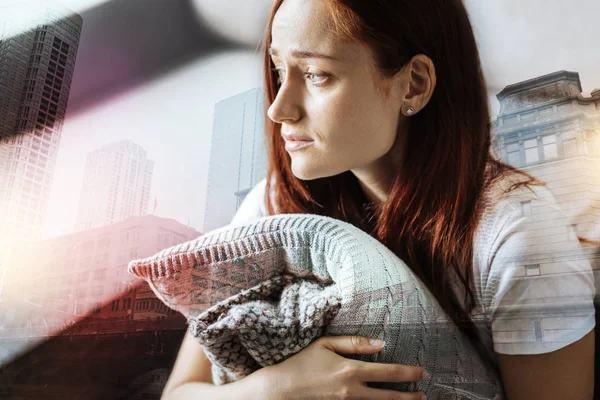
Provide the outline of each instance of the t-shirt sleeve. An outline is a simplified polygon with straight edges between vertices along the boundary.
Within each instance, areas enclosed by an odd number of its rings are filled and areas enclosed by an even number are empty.
[[[500,227],[490,252],[489,262],[491,302],[489,310],[494,349],[499,354],[540,354],[555,351],[579,340],[595,327],[595,311],[594,307],[595,287],[591,265],[577,237],[570,230],[571,220],[561,208],[552,194],[546,188],[536,189],[533,194],[523,187],[517,191],[528,191],[532,196],[522,195],[507,201],[505,205],[506,215]]]
[[[266,177],[264,179],[258,182],[248,193],[240,205],[229,225],[232,226],[242,224],[249,221],[266,216],[268,215],[264,199],[264,195],[266,190]]]

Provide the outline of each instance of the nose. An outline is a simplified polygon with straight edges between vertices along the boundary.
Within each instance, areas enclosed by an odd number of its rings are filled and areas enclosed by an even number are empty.
[[[301,109],[299,99],[300,94],[298,89],[294,88],[290,79],[286,79],[281,85],[273,102],[269,108],[267,113],[269,118],[275,123],[294,122],[300,119]]]

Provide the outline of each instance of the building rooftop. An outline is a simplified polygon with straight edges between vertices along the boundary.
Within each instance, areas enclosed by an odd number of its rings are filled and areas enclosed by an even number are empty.
[[[552,73],[527,80],[506,86],[497,96],[498,100],[502,100],[509,95],[542,86],[546,85],[549,83],[565,80],[575,82],[581,93],[582,89],[579,73],[575,72],[562,70]]]

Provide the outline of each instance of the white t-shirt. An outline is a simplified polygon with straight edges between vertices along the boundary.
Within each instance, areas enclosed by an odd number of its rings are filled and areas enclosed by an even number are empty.
[[[510,175],[497,181],[489,190],[487,205],[475,235],[473,269],[479,315],[473,314],[473,318],[480,318],[491,335],[493,344],[487,343],[495,352],[505,354],[538,354],[552,352],[579,340],[595,327],[595,313],[594,304],[595,288],[591,265],[581,253],[581,246],[578,240],[569,239],[570,218],[562,210],[549,190],[540,186],[532,186],[533,192],[523,186],[508,193],[502,193],[520,177]],[[267,216],[264,194],[266,189],[266,178],[252,187],[229,225],[235,225]],[[459,292],[461,300],[464,296],[464,289]]]

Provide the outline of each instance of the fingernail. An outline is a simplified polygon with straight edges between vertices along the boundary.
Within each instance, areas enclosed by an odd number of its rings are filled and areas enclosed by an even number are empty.
[[[423,371],[422,380],[423,380],[427,379],[429,376],[429,375],[426,370]]]
[[[427,396],[425,395],[424,394],[421,398],[421,400],[426,400]]]
[[[385,342],[385,341],[374,339],[370,339],[370,345],[374,346],[375,347],[380,347],[384,346]]]

